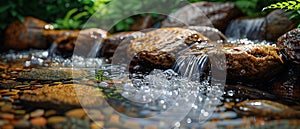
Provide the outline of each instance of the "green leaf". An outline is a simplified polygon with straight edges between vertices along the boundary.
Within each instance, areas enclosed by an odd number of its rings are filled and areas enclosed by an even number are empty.
[[[3,12],[7,11],[11,6],[12,5],[7,4],[9,5],[7,5],[0,7],[0,13]]]

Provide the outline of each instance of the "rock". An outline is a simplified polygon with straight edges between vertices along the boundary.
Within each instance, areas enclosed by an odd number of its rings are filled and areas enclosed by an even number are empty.
[[[34,125],[35,126],[45,126],[47,124],[47,120],[43,117],[38,117],[34,118],[30,120],[30,124]]]
[[[91,124],[90,128],[93,129],[103,129],[104,127],[104,122],[102,121],[95,121]]]
[[[17,86],[23,84],[21,82],[17,82],[12,80],[6,80],[8,81],[1,82],[0,85],[0,89],[11,89],[16,87]]]
[[[224,88],[224,90],[226,94],[222,95],[226,98],[239,99],[241,101],[249,99],[263,99],[274,100],[278,100],[278,96],[277,98],[276,96],[271,94],[268,92],[253,88],[248,86],[236,85],[226,85]]]
[[[238,17],[242,15],[242,12],[232,3],[228,2],[224,3],[204,2],[199,2],[191,4],[190,4],[183,7],[178,10],[174,13],[170,15],[167,19],[163,21],[162,26],[163,27],[172,27],[193,26],[211,26],[212,28],[211,23],[216,28],[224,32],[227,26],[231,20]]]
[[[112,57],[115,51],[120,44],[129,44],[130,40],[131,39],[139,37],[143,35],[144,35],[144,33],[139,31],[133,31],[129,32],[122,32],[113,34],[108,36],[103,43],[103,45],[100,50],[98,56],[102,57],[106,57],[107,58]]]
[[[135,22],[131,25],[130,30],[135,31],[143,30],[144,29],[151,28],[153,24],[154,20],[152,16],[151,15],[147,15],[145,16],[137,16],[133,19],[135,19]]]
[[[78,31],[69,35],[57,38],[55,41],[55,42],[57,45],[57,53],[62,55],[71,56],[73,53],[80,56],[88,57],[97,56],[95,55],[89,55],[91,51],[96,53],[99,48],[96,48],[97,44],[100,47],[104,40],[109,34],[107,31],[101,29],[95,28],[90,28],[92,29],[87,29],[80,31]]]
[[[226,58],[227,76],[227,80],[235,82],[243,82],[254,83],[258,82],[265,81],[265,82],[269,80],[282,70],[283,63],[279,49],[275,47],[270,45],[258,44],[246,44],[244,45],[232,45],[226,46],[226,44],[223,48]]]
[[[14,118],[14,114],[6,113],[0,113],[0,118],[6,120],[13,120]]]
[[[31,17],[25,17],[24,20],[24,22],[18,21],[20,20],[15,21],[8,26],[5,33],[5,40],[4,47],[7,49],[12,49],[17,50],[26,49],[30,47],[45,48],[46,48],[51,44],[47,44],[47,40],[42,34],[44,27],[47,23],[38,19]]]
[[[40,117],[45,114],[43,113],[46,112],[42,109],[38,109],[30,113],[30,117]]]
[[[51,116],[53,117],[49,117],[47,120],[48,124],[53,124],[66,122],[66,118],[62,116]]]
[[[30,128],[30,122],[27,120],[22,120],[18,122],[14,127],[18,129],[26,129]]]
[[[279,38],[278,39],[277,44],[283,54],[285,59],[289,62],[300,67],[300,28],[296,28],[286,33]]]
[[[292,29],[296,27],[297,25],[295,21],[291,20],[289,20],[289,16],[287,16],[284,10],[282,10],[278,9],[273,11],[266,17],[267,23],[266,29],[267,33],[266,35],[266,39],[270,41],[275,41],[282,35]]]
[[[285,118],[298,117],[300,113],[291,108],[288,107],[288,106],[275,102],[267,100],[247,100],[236,104],[235,109],[237,111],[245,115],[251,115],[260,116],[271,117],[275,118],[280,117]]]
[[[103,94],[97,90],[99,89],[93,87],[77,84],[64,84],[66,85],[46,86],[29,92],[23,93],[20,99],[30,107],[50,109],[55,109],[66,110],[71,108],[84,106],[85,107],[97,107],[100,100],[96,95]]]
[[[179,28],[162,28],[151,31],[147,32],[145,35],[134,39],[129,45],[127,49],[127,57],[128,57],[127,61],[134,59],[133,62],[137,61],[142,66],[146,65],[151,69],[155,68],[159,68],[166,69],[171,68],[175,61],[175,56],[182,50],[197,42],[200,42],[204,40],[210,40],[196,31],[187,29]],[[124,49],[119,51],[125,51]]]
[[[19,77],[18,75],[17,80],[30,80],[47,81],[56,81],[65,80],[69,80],[73,77],[72,76],[70,73],[60,70],[44,69],[33,69],[29,72],[23,72]]]
[[[86,111],[85,113],[84,109],[80,109],[82,108],[78,109],[74,109],[69,111],[65,113],[65,116],[69,117],[82,118],[86,115]]]
[[[52,109],[46,111],[44,116],[47,117],[52,116],[57,114],[57,111]]]

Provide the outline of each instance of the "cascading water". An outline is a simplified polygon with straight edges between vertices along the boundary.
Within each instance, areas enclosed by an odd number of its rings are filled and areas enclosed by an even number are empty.
[[[230,38],[237,39],[247,38],[251,40],[265,40],[266,28],[266,19],[264,18],[252,18],[248,19],[239,19],[231,22],[227,28],[225,34],[226,36]]]

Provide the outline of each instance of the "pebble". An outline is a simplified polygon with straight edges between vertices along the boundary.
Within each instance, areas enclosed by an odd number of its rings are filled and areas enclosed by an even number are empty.
[[[14,118],[14,114],[6,113],[1,113],[0,116],[1,119],[9,120],[13,120]]]
[[[74,109],[72,110],[71,110],[65,113],[65,115],[69,117],[82,118],[86,115],[86,112],[82,109]]]
[[[148,125],[150,126],[145,126],[144,129],[158,129],[156,125]]]
[[[90,128],[93,129],[103,129],[105,124],[104,123],[103,121],[95,121],[92,123]]]
[[[39,126],[45,126],[47,124],[47,120],[43,117],[37,117],[32,119],[31,118],[30,122],[32,125]]]
[[[50,124],[54,124],[59,123],[66,122],[66,118],[62,116],[53,116],[48,118],[48,123]]]
[[[1,111],[4,112],[8,112],[12,110],[12,104],[11,103],[7,103],[1,107]]]
[[[14,126],[10,124],[6,124],[6,125],[0,127],[2,129],[14,129]]]
[[[105,116],[98,110],[89,110],[88,113],[88,117],[89,115],[90,119],[98,121],[96,120],[104,120]]]
[[[45,117],[47,117],[52,116],[57,114],[57,111],[52,109],[53,110],[47,110],[45,113]]]
[[[0,120],[0,126],[2,126],[10,122],[7,120]]]
[[[13,113],[20,115],[25,115],[26,113],[26,111],[24,110],[15,110],[15,112]]]
[[[15,126],[15,128],[22,129],[26,129],[30,128],[30,122],[27,120],[22,120],[18,122]]]
[[[40,117],[45,114],[43,113],[46,112],[42,109],[38,109],[30,113],[30,117]]]

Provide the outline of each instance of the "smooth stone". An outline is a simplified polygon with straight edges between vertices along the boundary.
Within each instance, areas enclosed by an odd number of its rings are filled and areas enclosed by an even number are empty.
[[[92,123],[91,124],[90,128],[93,129],[103,129],[105,124],[103,121],[95,121]]]
[[[54,116],[50,117],[47,119],[49,125],[50,124],[54,124],[64,122],[66,122],[66,118],[62,116]]]
[[[23,120],[19,121],[19,122],[15,124],[15,128],[22,129],[26,129],[30,128],[30,122],[27,120]]]
[[[26,110],[15,110],[15,112],[13,113],[20,115],[25,115],[26,114]]]
[[[45,113],[45,117],[49,117],[50,116],[58,114],[57,113],[57,111],[55,110],[47,110]]]
[[[30,117],[42,117],[40,116],[44,115],[45,111],[42,109],[38,109],[30,113]]]
[[[88,117],[89,117],[93,120],[104,120],[105,116],[98,110],[88,110]]]
[[[2,129],[14,129],[14,126],[10,124],[6,124],[6,125],[0,127]]]
[[[7,120],[0,120],[0,126],[2,126],[9,123],[9,121]]]
[[[6,113],[0,113],[0,118],[8,120],[13,120],[14,118],[14,114]]]
[[[86,115],[86,111],[85,113],[84,109],[75,109],[71,110],[65,113],[66,116],[69,117],[82,118]]]
[[[32,125],[39,126],[45,126],[47,124],[47,120],[43,117],[37,117],[32,119],[31,118],[30,122]]]
[[[145,126],[144,129],[157,129],[159,128],[155,125],[147,125],[149,126]]]
[[[32,107],[37,108],[49,109],[66,110],[74,108],[78,108],[83,106],[88,107],[98,107],[99,105],[99,97],[97,97],[97,95],[102,94],[97,88],[85,85],[79,84],[62,84],[64,85],[46,86],[42,87],[35,90],[29,91],[24,92],[20,97],[21,100],[26,104]]]

